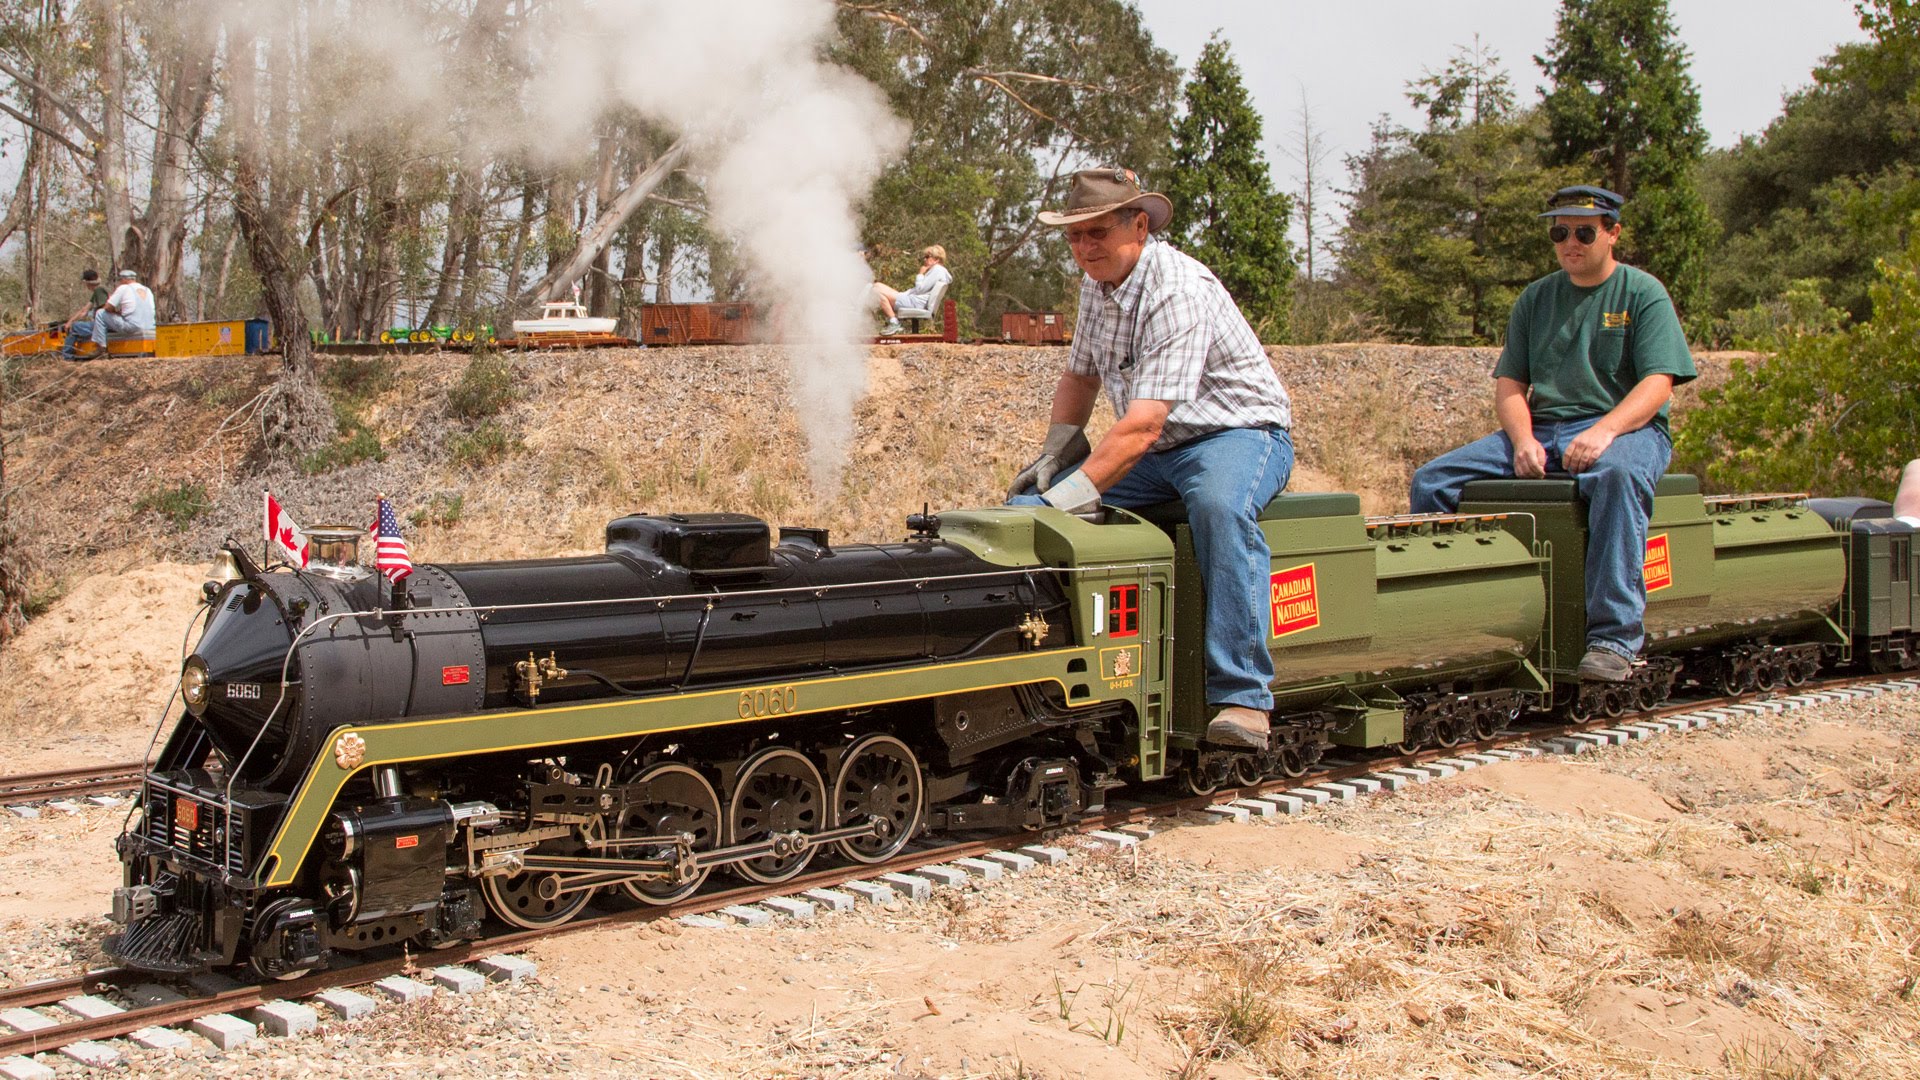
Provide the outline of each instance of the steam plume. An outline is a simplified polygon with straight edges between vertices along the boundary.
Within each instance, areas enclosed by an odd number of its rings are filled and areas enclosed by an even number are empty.
[[[427,136],[458,127],[461,153],[525,155],[548,162],[579,158],[591,147],[599,120],[613,107],[625,105],[693,140],[695,169],[705,176],[713,224],[737,242],[788,352],[795,404],[810,434],[809,467],[819,494],[836,489],[851,437],[853,408],[864,392],[867,321],[862,305],[868,272],[857,252],[857,207],[886,163],[905,145],[907,129],[873,85],[820,59],[836,15],[833,0],[731,0],[722,6],[700,0],[553,0],[540,4],[474,0],[460,16],[482,11],[520,21],[519,55],[528,65],[518,94],[500,92],[497,64],[481,69],[456,52],[462,29],[432,5],[325,0],[210,0],[228,19],[246,19],[263,32],[275,24],[300,26],[308,41],[334,42],[335,78],[323,107],[337,123]],[[425,42],[445,43],[438,55],[422,47]]]

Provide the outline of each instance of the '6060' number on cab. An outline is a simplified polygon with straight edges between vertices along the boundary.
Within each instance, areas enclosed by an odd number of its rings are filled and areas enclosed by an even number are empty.
[[[742,691],[739,696],[738,714],[741,719],[757,718],[788,714],[797,711],[797,687],[792,684]]]

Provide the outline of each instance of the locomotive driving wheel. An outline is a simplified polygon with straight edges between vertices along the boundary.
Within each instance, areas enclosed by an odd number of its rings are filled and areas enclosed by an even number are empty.
[[[644,769],[630,784],[631,788],[644,788],[644,795],[636,800],[630,799],[616,826],[616,837],[690,835],[693,851],[710,850],[718,845],[722,824],[720,800],[712,785],[696,770],[678,762],[658,762]],[[651,905],[668,905],[691,895],[704,883],[710,871],[701,868],[680,882],[669,878],[635,880],[622,883],[621,890],[638,902]],[[674,857],[678,849],[670,845],[650,848],[621,848],[621,858],[653,859]]]
[[[539,930],[560,925],[570,920],[586,907],[597,889],[589,888],[563,893],[563,878],[557,873],[538,871],[524,871],[511,876],[489,876],[481,879],[481,891],[489,910],[503,921],[517,928]],[[577,855],[587,847],[575,837],[545,842],[534,850],[540,854]]]
[[[835,828],[879,819],[883,826],[876,835],[837,841],[836,850],[851,861],[867,864],[881,863],[899,853],[917,831],[924,806],[924,787],[916,756],[904,743],[890,735],[872,734],[858,740],[844,756],[834,783],[832,803]]]
[[[789,833],[811,833],[822,829],[827,815],[827,789],[818,769],[799,751],[772,745],[755,753],[740,767],[728,805],[726,834],[728,847],[782,837]],[[771,854],[733,864],[735,872],[750,881],[770,884],[787,880],[799,874],[810,861],[816,848],[801,844],[795,849],[783,847]]]

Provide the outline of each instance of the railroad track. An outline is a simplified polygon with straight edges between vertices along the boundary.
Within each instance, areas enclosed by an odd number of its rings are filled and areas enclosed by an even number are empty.
[[[457,964],[519,949],[547,936],[706,913],[893,873],[902,873],[1031,844],[1042,838],[1027,831],[914,848],[883,864],[835,866],[803,874],[777,884],[753,884],[703,892],[672,905],[588,913],[552,929],[511,931],[432,952],[395,955],[286,981],[238,986],[215,993],[152,1004],[134,1004],[106,1015],[65,1019],[38,1014],[49,1023],[42,1029],[0,1033],[0,1057],[40,1053],[88,1041],[121,1037],[146,1028],[179,1025],[214,1014],[244,1011],[273,1001],[302,999],[327,990],[360,986],[425,966]],[[1785,698],[1864,686],[1906,690],[1920,689],[1920,682],[1875,675],[1821,680],[1795,689],[1673,702],[1644,712],[1572,723],[1527,724],[1484,740],[1468,740],[1411,754],[1332,761],[1299,777],[1268,780],[1160,802],[1117,806],[1051,835],[1068,835],[1142,824],[1231,802],[1509,748],[1778,697]],[[135,985],[159,982],[155,977],[121,968],[104,968],[67,978],[0,989],[0,1011],[54,1006],[82,995],[125,994]],[[67,770],[72,777],[109,770]]]
[[[0,778],[0,804],[20,804],[92,794],[120,792],[136,788],[146,767],[145,762],[129,762],[117,764],[86,766]]]

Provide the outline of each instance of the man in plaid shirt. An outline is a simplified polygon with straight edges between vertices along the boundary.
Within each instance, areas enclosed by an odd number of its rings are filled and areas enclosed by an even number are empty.
[[[1074,174],[1065,211],[1040,213],[1041,224],[1060,226],[1083,273],[1078,320],[1067,366],[1055,387],[1049,432],[1040,457],[1016,477],[1008,502],[1086,513],[1102,504],[1135,509],[1179,498],[1185,505],[1207,598],[1205,657],[1210,742],[1235,748],[1267,747],[1273,673],[1266,604],[1270,551],[1256,520],[1261,509],[1284,488],[1293,466],[1290,402],[1257,337],[1225,289],[1205,266],[1156,237],[1173,209],[1164,194],[1142,191],[1132,170],[1103,167]],[[1083,430],[1102,387],[1119,419],[1097,446],[1088,447]]]

